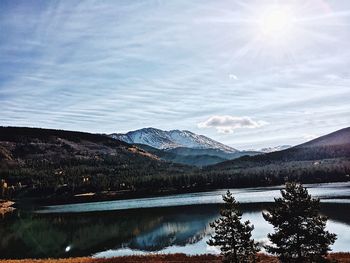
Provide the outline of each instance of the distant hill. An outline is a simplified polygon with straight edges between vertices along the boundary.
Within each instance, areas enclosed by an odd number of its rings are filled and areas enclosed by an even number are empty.
[[[179,148],[175,148],[166,150],[168,152],[174,153],[179,155],[190,156],[197,156],[204,155],[215,156],[219,157],[223,159],[229,160],[241,157],[242,156],[248,155],[249,156],[254,155],[261,154],[261,152],[253,151],[241,151],[231,152],[233,153],[223,151],[219,149],[211,149],[213,148],[205,149],[197,149],[182,147],[177,147]]]
[[[260,152],[248,151],[238,151],[234,153],[230,153],[222,151],[218,149],[195,149],[191,148],[181,147],[170,149],[158,149],[147,145],[141,144],[135,144],[135,146],[148,152],[154,155],[163,160],[171,162],[196,166],[201,167],[210,165],[237,158],[247,155],[253,155],[260,154]]]
[[[227,161],[207,167],[206,172],[212,173],[217,175],[235,175],[258,178],[263,180],[278,181],[299,179],[309,182],[333,180],[338,177],[343,179],[349,177],[350,169],[350,128],[346,128],[285,150],[252,156],[246,156],[236,159]]]
[[[205,166],[209,165],[214,164],[228,160],[228,158],[220,157],[219,154],[211,154],[210,150],[208,154],[207,149],[201,149],[183,148],[165,149],[161,150],[147,145],[141,144],[135,144],[135,146],[148,152],[158,157],[159,159],[175,163],[183,164],[192,165],[199,167]],[[214,150],[220,153],[226,153],[219,150]]]

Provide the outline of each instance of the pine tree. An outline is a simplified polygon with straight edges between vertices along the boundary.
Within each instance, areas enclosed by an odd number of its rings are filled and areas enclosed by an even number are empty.
[[[226,195],[222,196],[226,206],[220,212],[221,217],[210,224],[210,225],[215,231],[215,235],[212,235],[210,240],[208,241],[208,245],[220,247],[223,257],[223,262],[234,263],[242,263],[255,262],[256,254],[259,250],[256,242],[251,238],[252,234],[251,233],[254,227],[249,221],[241,222],[242,214],[239,208],[239,204],[234,198],[230,191],[227,191]]]
[[[267,236],[274,245],[266,247],[267,251],[277,255],[282,262],[322,262],[324,257],[330,249],[330,245],[334,243],[336,239],[336,235],[325,230],[327,218],[319,215],[319,199],[312,198],[308,193],[307,189],[300,184],[292,183],[287,183],[285,189],[281,190],[282,198],[275,198],[275,207],[268,210],[268,212],[263,214],[266,221],[273,225],[275,232]]]

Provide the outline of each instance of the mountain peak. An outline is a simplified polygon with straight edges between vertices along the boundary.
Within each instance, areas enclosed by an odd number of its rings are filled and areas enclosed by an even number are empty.
[[[162,130],[156,128],[150,127],[145,127],[147,128],[142,128],[138,130],[136,130],[133,132],[138,131],[142,131],[149,132],[149,131],[154,132],[161,132]],[[130,131],[132,132],[134,131]]]
[[[237,152],[237,150],[207,137],[203,135],[199,135],[187,130],[179,130],[177,129],[166,131],[151,127],[150,127],[128,132],[124,134],[120,134],[116,133],[110,135],[112,138],[124,141],[128,143],[135,144],[143,144],[151,146],[158,149],[170,149],[180,147],[185,147],[197,149],[219,149],[226,152],[232,153]]]

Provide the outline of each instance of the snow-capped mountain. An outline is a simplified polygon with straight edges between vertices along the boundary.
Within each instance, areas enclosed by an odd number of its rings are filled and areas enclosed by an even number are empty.
[[[258,152],[268,153],[273,152],[280,151],[293,147],[290,145],[278,145],[280,146],[271,147],[263,148],[257,151],[260,151]]]
[[[198,135],[189,131],[183,130],[176,130],[164,131],[159,129],[151,128],[144,128],[139,130],[131,131],[125,134],[120,134],[116,133],[109,135],[113,138],[132,144],[143,144],[151,146],[158,149],[170,149],[174,148],[183,147],[198,149],[218,149],[229,153],[233,153],[238,152],[238,150],[218,142],[207,137],[203,135]]]

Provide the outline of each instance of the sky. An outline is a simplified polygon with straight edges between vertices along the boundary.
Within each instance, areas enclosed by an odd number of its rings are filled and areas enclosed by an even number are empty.
[[[0,0],[0,126],[23,126],[74,130],[98,133],[125,132],[145,127],[152,127],[168,130],[174,129],[187,130],[204,135],[239,149],[255,149],[279,145],[295,145],[325,134],[350,126],[350,2],[346,0],[295,0],[291,1],[187,0],[133,0],[60,1],[50,0]]]

